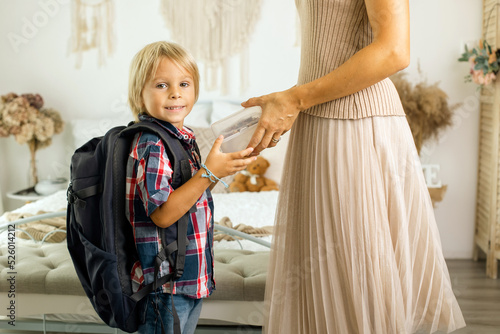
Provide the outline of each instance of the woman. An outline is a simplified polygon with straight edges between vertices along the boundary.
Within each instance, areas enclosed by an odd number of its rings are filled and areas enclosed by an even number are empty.
[[[296,0],[302,31],[302,50],[298,84],[288,90],[250,99],[241,105],[245,107],[260,105],[263,109],[262,118],[249,146],[254,147],[255,153],[277,144],[281,135],[292,128],[282,179],[275,234],[266,289],[266,299],[269,309],[265,332],[270,333],[413,333],[420,330],[430,333],[439,330],[449,332],[466,325],[452,289],[429,196],[413,140],[398,94],[388,77],[409,65],[409,19],[408,0]]]

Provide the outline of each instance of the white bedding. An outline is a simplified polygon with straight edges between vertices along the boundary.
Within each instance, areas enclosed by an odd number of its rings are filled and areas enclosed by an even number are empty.
[[[214,214],[214,222],[218,222],[224,217],[229,217],[234,226],[241,224],[249,225],[255,227],[274,226],[275,211],[278,197],[278,191],[270,191],[268,192],[218,193],[213,195],[215,209]],[[61,190],[49,196],[23,206],[12,211],[17,212],[36,214],[40,211],[50,212],[64,210],[66,207],[66,190]],[[214,244],[214,249],[239,249],[241,248],[254,251],[263,250],[270,250],[266,247],[247,240],[241,240],[240,242],[223,240]],[[0,223],[7,222],[3,215],[0,219]],[[267,241],[271,241],[271,236],[261,238]]]

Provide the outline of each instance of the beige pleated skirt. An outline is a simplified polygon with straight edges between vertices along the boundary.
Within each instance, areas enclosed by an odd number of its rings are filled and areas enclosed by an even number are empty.
[[[373,333],[377,334],[450,332],[466,325],[453,292],[447,267],[443,257],[440,239],[429,194],[424,179],[419,159],[407,121],[404,116],[369,117],[357,120],[343,120],[315,117],[301,113],[292,129],[282,179],[276,219],[276,227],[266,287],[267,318],[264,333],[339,334]]]

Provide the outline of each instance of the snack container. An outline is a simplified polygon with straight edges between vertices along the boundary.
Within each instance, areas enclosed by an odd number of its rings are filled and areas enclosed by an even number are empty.
[[[238,111],[212,124],[211,127],[212,131],[216,138],[222,134],[224,139],[220,149],[225,153],[229,153],[244,150],[249,143],[256,128],[262,113],[262,110],[260,106],[253,106],[255,107],[245,108]]]

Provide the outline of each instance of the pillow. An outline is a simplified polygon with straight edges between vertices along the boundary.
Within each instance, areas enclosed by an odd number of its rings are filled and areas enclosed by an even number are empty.
[[[192,129],[195,135],[196,139],[196,141],[200,150],[202,161],[205,161],[213,145],[215,139],[213,134],[210,128],[208,127],[195,127],[187,125],[188,127]]]
[[[208,101],[198,101],[193,107],[193,108],[189,114],[185,119],[184,123],[189,127],[196,127],[201,128],[210,126],[210,119],[212,111],[212,102]]]
[[[212,110],[211,114],[210,121],[211,124],[223,118],[224,118],[237,111],[243,109],[243,108],[238,102],[220,101],[214,101],[212,105]]]
[[[133,115],[120,115],[115,118],[87,119],[75,119],[70,121],[71,126],[72,130],[72,135],[75,149],[80,147],[92,138],[102,136],[110,129],[115,126],[126,125],[133,120]]]

